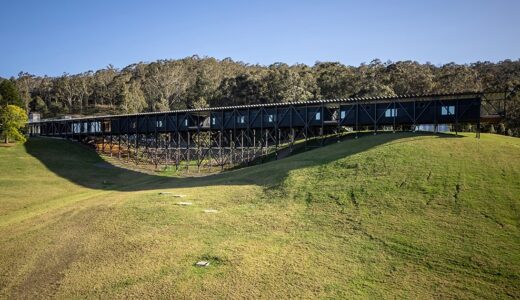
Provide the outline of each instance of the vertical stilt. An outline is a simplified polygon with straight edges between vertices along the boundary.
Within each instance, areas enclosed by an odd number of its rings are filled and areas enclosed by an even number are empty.
[[[191,140],[190,131],[187,131],[187,143],[186,148],[187,152],[186,167],[186,171],[189,171],[190,161],[191,157],[190,154],[190,150]]]
[[[219,161],[222,171],[224,168],[224,163],[222,149],[223,145],[222,144],[222,130],[219,130],[218,135],[219,133],[219,146],[218,144],[219,150]]]
[[[374,103],[374,130],[373,134],[376,135],[377,133],[377,105],[378,104]]]

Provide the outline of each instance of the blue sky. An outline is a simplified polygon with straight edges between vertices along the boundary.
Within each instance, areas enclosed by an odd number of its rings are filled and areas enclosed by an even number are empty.
[[[464,63],[479,61],[495,61],[520,58],[520,0],[464,1],[460,0],[444,1],[368,1],[286,1],[282,0],[246,1],[114,1],[104,0],[49,1],[4,0],[0,12],[0,76],[9,77],[23,71],[38,75],[56,76],[66,72],[71,74],[102,68],[110,64],[120,68],[135,62],[187,57],[194,54],[211,56],[221,59],[228,57],[250,63],[270,64],[276,62],[313,64],[317,61],[338,61],[352,66],[378,58],[382,60],[414,60],[439,64],[451,62]]]

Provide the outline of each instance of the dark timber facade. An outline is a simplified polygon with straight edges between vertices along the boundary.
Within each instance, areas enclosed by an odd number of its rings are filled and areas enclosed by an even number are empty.
[[[340,134],[346,130],[357,132],[371,130],[376,134],[378,130],[387,129],[413,130],[417,124],[453,124],[455,128],[468,123],[476,125],[478,135],[482,111],[483,94],[474,93],[460,93],[458,94],[412,95],[389,97],[357,98],[236,106],[121,115],[99,116],[72,119],[44,120],[28,124],[30,134],[71,139],[82,141],[94,141],[100,151],[137,163],[146,162],[161,165],[173,165],[179,168],[187,168],[190,164],[199,168],[214,168],[247,163],[259,157],[272,153],[276,155],[281,147],[291,147],[298,140],[308,141],[315,138],[339,138]]]

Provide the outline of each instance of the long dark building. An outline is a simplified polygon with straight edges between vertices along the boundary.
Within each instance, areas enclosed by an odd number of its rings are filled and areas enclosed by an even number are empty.
[[[401,96],[338,99],[298,102],[262,104],[131,114],[84,117],[80,118],[43,120],[29,123],[29,132],[33,135],[60,137],[82,141],[94,141],[97,146],[101,145],[101,151],[139,162],[152,161],[156,164],[173,164],[178,167],[184,162],[193,163],[200,169],[201,166],[221,166],[247,162],[273,151],[277,152],[280,146],[287,145],[291,146],[296,140],[338,136],[345,131],[358,131],[388,129],[415,130],[416,126],[422,124],[453,124],[456,129],[460,124],[471,123],[480,128],[483,95],[479,93],[458,93],[454,94],[408,95]]]

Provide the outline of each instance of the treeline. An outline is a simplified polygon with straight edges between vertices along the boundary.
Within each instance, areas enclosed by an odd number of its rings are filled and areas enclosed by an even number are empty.
[[[464,65],[451,63],[439,66],[411,61],[383,62],[376,60],[356,67],[334,62],[317,62],[313,67],[302,64],[291,65],[276,63],[269,66],[252,65],[227,59],[219,60],[212,58],[195,56],[177,60],[162,60],[150,63],[136,63],[119,70],[111,66],[104,69],[73,75],[65,74],[58,77],[41,77],[21,72],[17,78],[10,79],[16,85],[27,110],[41,112],[45,118],[66,114],[93,114],[126,113],[169,110],[215,106],[297,101],[353,97],[472,91],[494,91],[511,90],[520,86],[520,60],[507,60],[496,63],[480,62]]]

